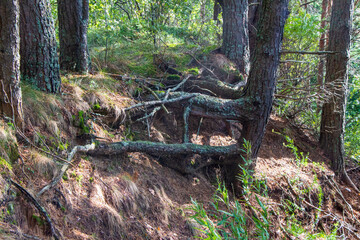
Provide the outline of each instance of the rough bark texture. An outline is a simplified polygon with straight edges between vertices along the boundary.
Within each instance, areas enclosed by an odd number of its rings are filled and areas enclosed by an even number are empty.
[[[328,13],[328,5],[329,0],[322,0],[322,5],[321,24],[321,29],[325,30],[326,24],[326,20]],[[324,66],[325,62],[323,58],[320,58],[320,61],[318,67],[318,72],[317,79],[319,86],[323,86],[324,74]],[[326,38],[326,33],[325,31],[321,34],[319,42],[319,51],[323,51],[325,50]]]
[[[221,50],[223,54],[231,60],[235,62],[240,72],[246,80],[249,73],[250,65],[250,57],[248,28],[248,0],[227,0],[219,2],[222,6],[223,14],[223,42]]]
[[[328,102],[323,105],[321,122],[320,143],[326,154],[332,161],[332,167],[336,174],[341,176],[345,174],[344,149],[344,131],[346,103],[348,83],[348,63],[350,56],[349,50],[350,46],[352,22],[354,4],[354,0],[334,0],[332,10],[330,26],[329,50],[337,52],[337,54],[332,54],[327,56],[327,62],[326,66],[327,72],[325,78],[326,85],[329,86],[327,90],[332,92],[332,96]]]
[[[59,35],[60,43],[60,69],[86,73],[89,71],[90,63],[90,59],[88,51],[87,38],[87,32],[89,13],[89,0],[58,0]]]
[[[22,79],[28,82],[43,91],[54,93],[60,92],[61,86],[61,81],[59,73],[59,67],[54,25],[51,13],[50,4],[48,0],[21,0],[20,9],[20,27],[21,43],[20,47],[21,63],[21,69]]]
[[[249,121],[243,121],[243,129],[241,138],[251,142],[251,148],[252,168],[256,163],[256,158],[265,132],[265,128],[271,112],[276,81],[276,74],[279,63],[281,46],[283,35],[284,27],[288,14],[288,4],[289,0],[263,0],[260,12],[260,17],[258,27],[258,32],[256,42],[256,48],[252,57],[250,74],[244,90],[244,97],[249,99],[256,111],[256,117]],[[240,158],[238,161],[234,161],[233,165],[228,170],[228,176],[230,181],[234,182],[238,169],[237,165],[241,163]],[[240,140],[239,147],[242,147],[242,143]]]
[[[262,0],[259,0],[255,1],[249,1],[249,10],[248,17],[249,21],[248,21],[249,41],[250,55],[251,57],[254,53],[254,51],[256,46],[257,26],[260,16],[260,12]]]
[[[236,145],[224,146],[217,147],[211,146],[191,144],[192,143],[180,144],[167,144],[155,142],[137,141],[139,142],[119,142],[108,144],[101,144],[97,146],[95,150],[88,152],[92,155],[103,155],[122,154],[128,152],[142,152],[158,156],[178,156],[190,154],[199,154],[203,156],[226,156],[238,154],[241,152]],[[181,161],[181,159],[178,160]]]
[[[13,119],[20,128],[22,128],[23,121],[22,108],[22,101],[20,83],[20,46],[19,23],[19,15],[20,13],[18,0],[0,0],[0,82],[1,86],[0,99],[0,112]]]

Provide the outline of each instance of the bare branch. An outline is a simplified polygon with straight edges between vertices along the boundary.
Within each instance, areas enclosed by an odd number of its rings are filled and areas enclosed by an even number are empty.
[[[338,52],[328,51],[295,51],[287,50],[283,50],[282,49],[281,54],[300,54],[317,55],[322,55],[331,54],[335,54]]]

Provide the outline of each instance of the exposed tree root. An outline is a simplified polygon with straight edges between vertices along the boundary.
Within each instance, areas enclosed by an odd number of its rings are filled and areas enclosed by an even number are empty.
[[[349,185],[358,193],[360,193],[360,190],[359,189],[350,178],[346,171],[344,169],[344,173],[342,175],[342,179],[345,183]]]
[[[58,234],[58,230],[56,229],[52,223],[50,216],[45,209],[33,195],[23,187],[19,184],[10,179],[11,184],[13,185],[37,208],[41,215],[46,221],[50,229],[51,235],[57,240],[61,239]]]
[[[226,99],[236,99],[240,98],[242,93],[240,89],[239,88],[243,86],[238,87],[228,84],[216,79],[211,78],[207,78],[205,79],[189,79],[184,85],[184,90],[192,92],[192,91],[197,92],[201,92],[205,94],[215,96]],[[166,85],[173,85],[179,82],[176,80],[166,80],[162,82]]]

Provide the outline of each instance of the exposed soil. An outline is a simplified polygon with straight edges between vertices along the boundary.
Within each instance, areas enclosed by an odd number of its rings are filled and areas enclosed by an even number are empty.
[[[222,177],[218,166],[211,166],[200,170],[193,175],[185,175],[161,165],[158,160],[142,153],[134,153],[121,156],[103,157],[96,158],[78,155],[72,166],[57,186],[43,195],[39,200],[48,212],[60,235],[65,239],[195,239],[197,225],[189,217],[192,213],[189,209],[191,198],[204,203],[207,209],[217,187],[216,179]],[[256,206],[256,195],[267,205],[271,218],[271,239],[281,239],[288,238],[288,219],[286,215],[293,214],[306,230],[313,232],[319,229],[329,234],[338,221],[338,234],[354,239],[359,237],[360,197],[353,189],[337,181],[332,171],[328,167],[328,162],[310,134],[293,126],[288,121],[272,116],[267,128],[256,166],[255,177],[265,181],[268,189],[268,197],[255,194],[248,200]],[[125,94],[115,93],[104,96],[90,92],[85,92],[72,84],[64,85],[66,94],[56,101],[57,107],[62,110],[62,116],[52,128],[60,130],[61,139],[67,139],[71,147],[77,144],[85,144],[90,140],[85,137],[79,139],[80,127],[73,123],[73,116],[77,116],[79,111],[90,112],[93,105],[99,104],[98,114],[90,114],[85,123],[92,127],[93,134],[99,137],[98,141],[118,141],[122,139],[148,139],[170,143],[181,142],[183,131],[181,113],[158,117],[152,122],[149,137],[146,124],[122,125],[122,116],[114,106],[123,107],[132,103],[132,99]],[[0,177],[3,184],[1,197],[4,204],[0,205],[2,212],[0,220],[0,239],[20,239],[23,233],[43,239],[50,239],[48,227],[38,212],[27,199],[11,190],[4,181],[5,177]],[[34,195],[58,173],[59,164],[55,164],[51,156],[46,156],[19,136],[19,148],[24,164],[23,168],[20,161],[9,175]],[[193,143],[217,146],[232,144],[238,136],[239,128],[235,122],[229,130],[227,122],[196,118],[191,118],[190,127],[191,139]],[[34,128],[26,128],[25,134],[30,141],[42,147],[40,136],[46,136],[49,147],[56,138],[50,138],[56,130],[50,131],[51,126],[43,121],[29,108],[24,107]],[[298,164],[291,149],[284,146],[285,136],[289,136],[294,142],[299,152],[309,153],[308,164]],[[360,169],[356,169],[348,172],[356,185],[360,186]],[[299,207],[287,212],[285,202],[297,203]],[[10,196],[14,198],[4,202],[3,200]],[[249,220],[249,230],[254,226]],[[119,90],[125,88],[119,83]],[[9,205],[13,206],[13,210],[9,211]],[[300,235],[296,239],[306,239]]]

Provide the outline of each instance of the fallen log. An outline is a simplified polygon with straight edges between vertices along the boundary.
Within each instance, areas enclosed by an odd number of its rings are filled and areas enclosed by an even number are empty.
[[[160,157],[170,157],[174,156],[194,154],[198,154],[202,156],[221,156],[226,157],[239,154],[241,151],[237,145],[235,144],[227,146],[217,146],[199,145],[190,143],[178,144],[167,144],[158,142],[138,141],[122,141],[124,142],[106,143],[102,143],[96,146],[95,149],[85,152],[89,155],[95,156],[98,155],[104,155],[108,156],[113,155],[121,155],[126,153],[135,152],[141,152]]]
[[[163,165],[184,174],[192,174],[204,167],[215,164],[222,165],[228,165],[233,163],[234,159],[240,155],[241,149],[236,144],[227,146],[217,146],[199,145],[190,143],[176,144],[167,144],[158,142],[138,141],[123,141],[125,142],[107,143],[102,143],[96,146],[94,150],[88,151],[85,154],[92,156],[111,156],[122,155],[133,152],[139,152],[151,155],[151,156],[159,158],[159,162]],[[200,156],[194,163],[193,159],[194,154]]]

